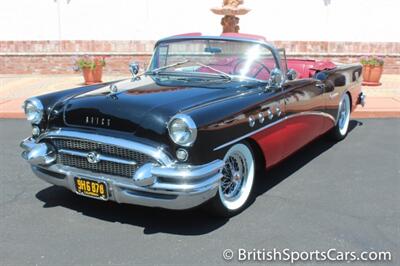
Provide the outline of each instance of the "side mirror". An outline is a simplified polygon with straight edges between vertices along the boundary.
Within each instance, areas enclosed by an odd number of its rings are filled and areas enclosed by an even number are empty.
[[[136,77],[139,72],[140,66],[139,68],[139,63],[135,62],[131,62],[129,65],[129,69],[133,77],[136,78]]]
[[[293,69],[289,69],[286,75],[288,80],[292,81],[296,79],[297,77],[297,72]]]
[[[276,87],[280,87],[282,84],[283,79],[283,75],[281,70],[277,68],[274,68],[271,72],[270,74],[269,83],[270,86],[276,88]]]

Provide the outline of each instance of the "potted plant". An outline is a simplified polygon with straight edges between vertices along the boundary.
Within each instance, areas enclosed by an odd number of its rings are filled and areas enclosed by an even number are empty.
[[[101,83],[102,81],[103,67],[106,65],[105,60],[103,57],[98,57],[94,58],[94,68],[92,69],[93,77],[95,83]]]
[[[364,57],[361,59],[361,63],[363,66],[363,85],[370,86],[377,86],[381,85],[380,81],[382,74],[383,70],[384,60],[380,57],[375,56],[371,56],[369,57]]]
[[[104,67],[106,63],[104,58],[102,57],[96,57],[84,56],[75,60],[75,70],[81,70],[83,74],[86,86],[87,85],[88,85],[96,83],[101,83],[102,81],[102,77],[103,67]]]

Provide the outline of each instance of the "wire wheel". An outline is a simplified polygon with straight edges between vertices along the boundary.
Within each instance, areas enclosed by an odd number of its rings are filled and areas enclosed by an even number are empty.
[[[350,100],[348,95],[346,94],[342,101],[340,105],[339,116],[338,125],[340,134],[344,136],[347,133],[350,119]]]
[[[225,166],[222,172],[223,174],[219,189],[219,195],[222,203],[228,210],[237,210],[244,206],[248,199],[250,194],[254,179],[254,158],[249,148],[243,144],[235,144],[227,153],[224,158]]]

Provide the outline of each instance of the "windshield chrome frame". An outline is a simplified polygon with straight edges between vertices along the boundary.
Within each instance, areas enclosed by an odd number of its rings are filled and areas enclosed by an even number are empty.
[[[244,43],[257,44],[270,50],[275,60],[276,66],[279,70],[282,70],[282,66],[281,64],[282,60],[278,51],[274,46],[263,41],[249,39],[220,36],[175,36],[159,40],[155,45],[149,66],[148,67],[147,71],[151,71],[152,64],[155,58],[157,49],[160,44],[188,41],[206,40],[221,41],[243,42]],[[267,82],[267,80],[253,79],[256,81]],[[251,76],[247,78],[252,79]],[[232,76],[235,77],[237,76]]]

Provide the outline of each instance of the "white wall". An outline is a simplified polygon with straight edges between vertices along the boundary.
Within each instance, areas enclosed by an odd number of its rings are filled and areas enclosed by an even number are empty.
[[[180,33],[200,31],[209,34],[219,34],[221,30],[220,17],[211,13],[210,8],[221,5],[222,0],[58,0],[60,4],[60,22],[59,20],[57,2],[53,0],[0,0],[0,40],[56,40],[60,39],[81,40],[151,40]],[[324,6],[324,0],[245,0],[245,5],[253,10],[241,19],[241,32],[263,35],[272,40],[310,40],[333,41],[365,41],[400,42],[400,0],[332,0],[329,6]]]

